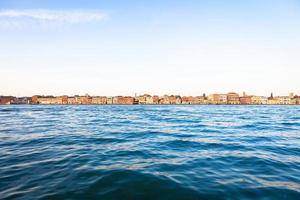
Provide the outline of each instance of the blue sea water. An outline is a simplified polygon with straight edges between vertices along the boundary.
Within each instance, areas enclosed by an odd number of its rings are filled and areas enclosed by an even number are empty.
[[[158,106],[48,106],[13,105],[0,107],[0,199],[143,199],[300,199],[300,106]]]

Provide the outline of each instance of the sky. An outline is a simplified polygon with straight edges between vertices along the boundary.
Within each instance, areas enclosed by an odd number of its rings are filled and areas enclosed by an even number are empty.
[[[28,96],[35,95],[120,95],[151,94],[162,95],[166,94],[195,95],[236,91],[241,94],[244,90],[249,94],[268,95],[272,92],[276,95],[287,95],[290,91],[300,95],[300,0],[294,0],[150,0],[89,0],[0,0],[0,95]]]

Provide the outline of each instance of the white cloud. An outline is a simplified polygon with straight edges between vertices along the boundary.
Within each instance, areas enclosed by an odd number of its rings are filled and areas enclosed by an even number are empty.
[[[106,20],[108,16],[104,13],[100,11],[90,10],[61,10],[39,9],[33,9],[17,10],[11,9],[13,10],[0,10],[0,26],[5,27],[20,27],[35,24],[43,25],[50,24],[54,25],[57,24],[75,24],[95,22]]]

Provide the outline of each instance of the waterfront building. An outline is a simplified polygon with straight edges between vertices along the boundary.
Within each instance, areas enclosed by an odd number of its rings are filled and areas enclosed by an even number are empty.
[[[197,104],[208,104],[208,101],[204,93],[203,96],[197,96],[195,97],[197,102]]]
[[[269,98],[268,96],[268,104],[271,105],[275,105],[279,104],[279,99],[278,101],[277,97],[273,97],[273,93],[272,92]]]
[[[211,104],[227,104],[227,95],[225,94],[212,94],[208,96],[208,102]]]
[[[102,105],[107,103],[107,97],[103,96],[99,96],[95,97],[92,97],[92,104],[101,104]]]
[[[240,104],[240,99],[239,94],[238,94],[234,92],[231,92],[227,94],[227,104]]]
[[[67,102],[67,104],[72,104],[70,105],[77,104],[76,99],[75,97],[68,97]]]
[[[296,96],[298,95],[294,96],[294,99],[293,97],[295,104],[300,105],[300,96]]]
[[[169,103],[170,104],[176,104],[177,100],[177,97],[173,95],[169,96],[168,95]]]
[[[208,101],[206,95],[205,97],[205,93],[201,98],[203,99],[201,100],[203,103],[204,104],[208,104]]]
[[[32,102],[35,104],[50,104],[50,100],[46,97],[42,96],[33,96],[32,98]]]
[[[56,96],[58,97],[53,97],[52,99],[52,97],[49,99],[47,99],[51,102],[48,104],[68,104],[68,96]]]
[[[177,104],[181,104],[182,102],[182,100],[180,96],[178,95],[173,95],[167,96],[169,95],[164,95],[164,96],[160,98],[160,104],[173,104],[171,105]]]
[[[38,104],[38,100],[39,96],[37,95],[35,95],[31,97],[31,103],[34,104]]]
[[[201,100],[202,102],[201,98],[203,97],[195,96],[196,97],[192,97],[191,101],[192,99],[191,104],[196,105],[201,104]]]
[[[206,103],[206,98],[203,96],[195,96],[197,97],[192,97],[190,98],[191,104],[197,105],[202,104],[206,104],[207,102]]]
[[[92,104],[92,97],[88,95],[84,95],[86,96],[81,96],[77,97],[76,102],[77,100],[78,104],[86,104],[84,105],[88,104]]]
[[[216,95],[211,94],[210,95],[209,94],[207,98],[208,100],[209,105],[210,104],[214,104],[216,102],[214,101],[215,97],[214,96]]]
[[[279,104],[279,102],[277,98],[274,98],[270,99],[269,97],[268,102],[268,104],[271,105],[275,105]]]
[[[14,97],[10,104],[30,104],[31,102],[31,98],[25,97]]]
[[[133,105],[134,103],[134,105],[139,104],[138,98],[134,97],[133,99],[134,99]]]
[[[57,100],[56,97],[52,96],[50,97],[40,98],[39,100],[40,104],[57,104]]]
[[[114,97],[111,96],[107,97],[107,104],[113,104],[113,98]]]
[[[74,97],[75,101],[75,104],[81,104],[81,101],[80,103],[81,99],[79,95],[75,95]]]
[[[219,100],[218,104],[227,104],[227,95],[225,94],[219,94]]]
[[[134,104],[134,98],[129,96],[120,96],[119,98],[118,96],[118,100],[117,104],[121,104],[130,105]]]
[[[293,105],[297,104],[296,95],[295,97],[294,93],[290,93],[289,96],[290,100],[290,104]]]
[[[32,102],[36,104],[55,104],[56,102],[56,98],[53,96],[35,96],[32,98]]]
[[[189,96],[183,96],[181,99],[181,104],[187,104],[194,105],[201,104],[205,104],[207,103],[205,97],[203,96],[195,96],[197,97]]]
[[[278,103],[277,104],[285,105],[292,104],[292,98],[291,100],[290,96],[278,96],[274,98],[277,99]]]
[[[268,98],[263,96],[251,96],[251,104],[258,105],[263,104],[264,105],[268,103]]]
[[[0,104],[11,104],[15,101],[15,97],[11,96],[0,96]]]
[[[176,94],[175,99],[176,97],[175,104],[181,104],[182,102],[182,100],[180,96],[178,94],[177,96]]]
[[[289,93],[291,94],[288,96],[279,96],[273,97],[273,93],[271,93],[271,95],[268,99],[268,104],[281,105],[285,105],[294,104],[295,101],[293,97],[294,96],[293,93]]]
[[[119,100],[120,96],[114,96],[112,99],[112,104],[119,104]]]
[[[137,97],[139,104],[147,104],[147,99],[148,97],[148,101],[151,96],[148,94],[143,94],[145,95],[141,95]]]
[[[154,104],[153,97],[149,95],[147,95],[146,98],[145,102],[146,100],[146,104]]]
[[[297,99],[293,97],[290,101],[291,106],[292,105],[296,105],[297,104],[296,100]]]
[[[165,96],[161,96],[159,102],[159,104],[170,104],[169,96],[167,95],[163,95]]]
[[[248,105],[252,104],[252,96],[242,95],[244,96],[240,97],[240,104],[244,105]]]
[[[191,104],[191,97],[189,96],[184,96],[180,99],[182,100],[182,104]]]
[[[68,104],[68,96],[64,95],[65,96],[61,96],[62,102],[62,104]]]
[[[51,104],[62,104],[63,100],[62,101],[62,97],[56,96],[58,97],[54,97]]]
[[[159,96],[155,95],[151,98],[153,99],[153,104],[159,104],[159,100],[160,100]]]

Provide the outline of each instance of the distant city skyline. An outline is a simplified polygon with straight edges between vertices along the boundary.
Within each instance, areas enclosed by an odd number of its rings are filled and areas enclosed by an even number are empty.
[[[87,94],[85,95],[79,95],[69,96],[65,95],[61,96],[45,95],[35,95],[31,97],[0,96],[0,105],[7,104],[44,104],[51,105],[49,104],[66,105],[98,105],[96,104],[104,105],[108,104],[125,105],[147,104],[150,105],[154,104],[165,105],[181,104],[188,105],[257,105],[300,105],[300,96],[296,94],[292,93],[284,96],[277,96],[271,93],[269,97],[265,96],[261,96],[253,94],[250,95],[243,92],[242,96],[239,94],[234,92],[230,92],[225,94],[205,94],[193,96],[165,95],[160,96],[147,94],[131,96],[123,96],[119,95],[115,96],[105,96],[101,95],[91,96]]]
[[[291,95],[300,96],[300,93],[295,93],[292,91],[288,93],[284,93],[282,94],[271,92],[267,94],[247,93],[249,92],[242,91],[244,92],[226,91],[228,92],[219,92],[207,93],[207,92],[192,94],[188,94],[172,93],[168,92],[161,94],[157,93],[151,93],[147,92],[141,93],[128,94],[124,95],[120,94],[111,95],[101,94],[80,93],[68,94],[60,94],[46,93],[42,93],[31,95],[21,95],[1,94],[0,92],[0,97],[12,96],[13,97],[23,97],[42,96],[48,97],[55,96],[53,97],[68,96],[105,96],[109,97],[126,96],[132,96],[132,97],[144,95],[165,96],[165,95],[178,96],[206,96],[210,94],[224,94],[235,93],[242,96],[262,96],[266,97],[277,96],[287,96]]]
[[[300,94],[300,61],[299,57],[300,47],[300,1],[292,0],[224,0],[200,1],[192,0],[182,1],[176,0],[130,1],[115,0],[107,1],[101,0],[97,1],[21,0],[0,0],[0,95],[26,96],[41,95],[83,95],[87,93],[93,96],[101,94],[107,96],[143,94],[147,93],[159,95],[169,94],[190,95],[235,92],[268,96],[272,92],[276,95]]]

